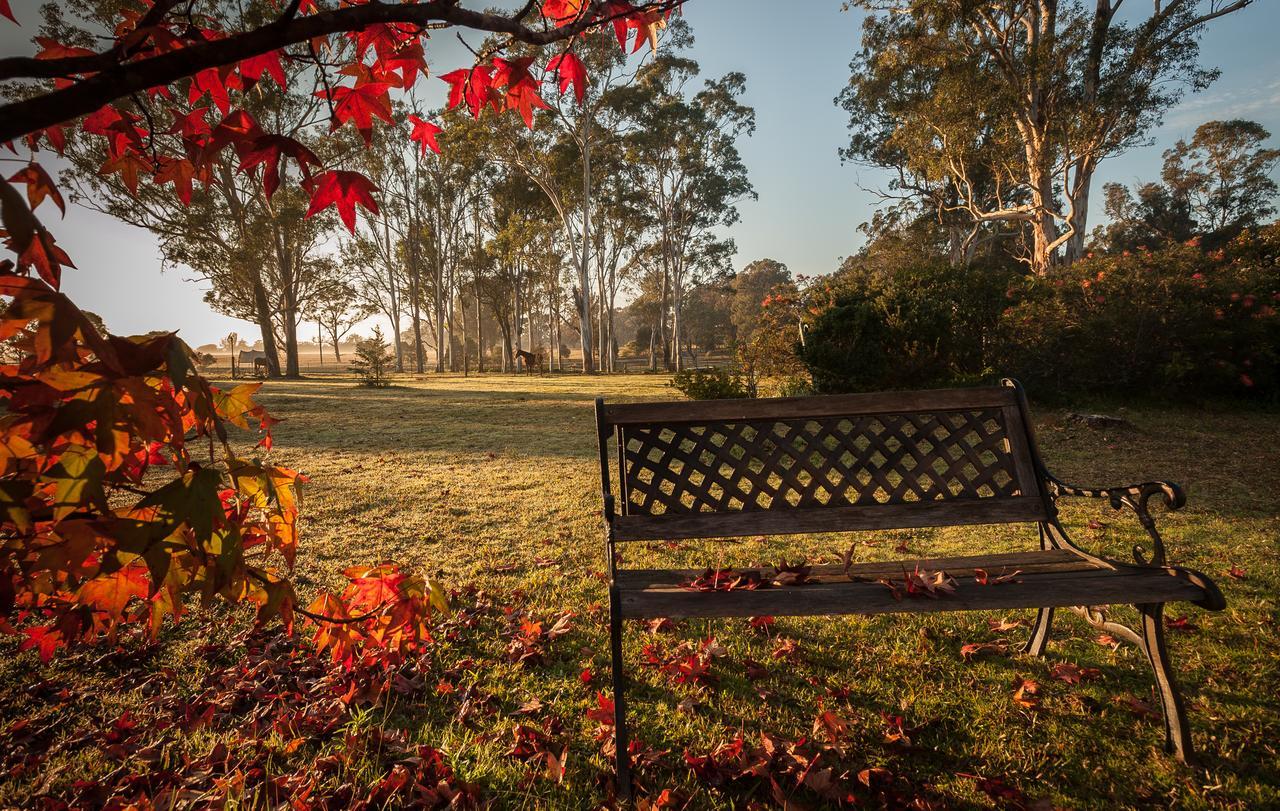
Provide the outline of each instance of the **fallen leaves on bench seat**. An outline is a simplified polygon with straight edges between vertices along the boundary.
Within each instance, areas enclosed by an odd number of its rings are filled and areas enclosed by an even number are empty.
[[[954,594],[957,582],[942,570],[932,571],[918,567],[909,572],[904,570],[902,582],[887,577],[875,581],[889,588],[895,599],[901,600],[903,595],[915,598],[926,597],[932,599]]]
[[[763,582],[759,572],[754,570],[738,571],[731,569],[718,569],[708,568],[703,573],[687,583],[681,583],[682,588],[702,592],[719,591],[752,590],[760,588]]]

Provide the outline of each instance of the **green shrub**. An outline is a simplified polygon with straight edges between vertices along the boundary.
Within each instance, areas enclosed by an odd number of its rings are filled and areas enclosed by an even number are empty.
[[[692,400],[703,400],[744,398],[750,396],[748,387],[740,372],[726,368],[682,370],[673,376],[670,385],[680,391]]]
[[[883,313],[871,300],[855,293],[840,296],[832,307],[817,318],[808,332],[800,355],[809,370],[815,392],[832,393],[871,390],[882,387],[886,379],[890,353],[889,332]]]
[[[922,256],[887,267],[878,262],[852,260],[832,281],[833,303],[812,320],[801,355],[817,391],[825,393],[890,389],[913,389],[949,384],[957,380],[979,380],[991,376],[991,341],[1007,303],[1006,292],[1020,272],[1015,268],[977,264],[956,268],[939,259]]]

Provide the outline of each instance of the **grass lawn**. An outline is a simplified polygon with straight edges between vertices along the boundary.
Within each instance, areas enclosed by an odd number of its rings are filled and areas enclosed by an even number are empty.
[[[0,748],[9,750],[0,779],[0,806],[27,806],[124,769],[136,774],[187,767],[218,745],[253,749],[267,775],[319,775],[314,794],[363,795],[407,747],[423,742],[442,751],[453,770],[497,807],[590,808],[603,801],[612,771],[587,713],[608,685],[607,620],[592,399],[671,398],[663,378],[639,375],[604,378],[431,375],[370,391],[341,378],[267,383],[260,398],[278,418],[275,457],[308,474],[296,581],[303,590],[341,586],[347,565],[395,560],[457,588],[458,615],[442,625],[435,650],[372,705],[353,698],[323,727],[298,736],[256,726],[255,711],[275,699],[251,687],[270,670],[272,639],[254,634],[257,668],[237,664],[249,624],[242,614],[198,613],[154,646],[80,651],[43,666],[9,642],[0,666]],[[1173,515],[1156,510],[1172,562],[1200,569],[1217,580],[1230,606],[1217,615],[1176,604],[1165,615],[1190,618],[1190,628],[1169,630],[1171,653],[1188,705],[1200,767],[1185,769],[1166,757],[1149,667],[1137,648],[1099,644],[1097,630],[1061,611],[1046,660],[1017,655],[1031,612],[779,620],[765,633],[743,620],[678,622],[672,629],[627,628],[633,732],[655,755],[638,780],[654,794],[671,787],[676,807],[725,808],[772,803],[770,789],[742,779],[722,790],[707,787],[685,763],[741,733],[748,743],[825,736],[814,719],[827,710],[849,724],[839,735],[847,778],[871,806],[917,799],[934,807],[996,806],[975,777],[1003,780],[1039,807],[1280,807],[1280,611],[1280,419],[1271,413],[1143,407],[1124,412],[1136,429],[1105,433],[1065,423],[1064,411],[1033,406],[1042,453],[1064,480],[1098,486],[1169,477],[1187,487],[1189,507]],[[767,565],[782,560],[832,558],[838,538],[627,546],[625,566]],[[1034,527],[893,531],[863,536],[857,560],[895,559],[904,542],[911,558],[1035,548]],[[1141,533],[1132,517],[1093,502],[1070,504],[1066,523],[1078,541],[1124,560]],[[642,661],[646,644],[665,652],[713,636],[724,651],[713,659],[714,686],[679,686]],[[164,696],[197,697],[235,670],[242,684],[213,720],[189,731],[150,722]],[[516,724],[540,730],[564,761],[563,777],[512,752]],[[547,629],[568,612],[568,632],[540,643],[526,662],[509,653],[521,621],[541,621]],[[235,787],[261,778],[250,771],[223,787],[233,806],[270,804]],[[1011,650],[962,660],[961,645],[1004,639]],[[1050,675],[1062,661],[1099,671],[1075,685]],[[1031,708],[1013,700],[1021,679],[1039,683]],[[1022,628],[992,629],[1001,619],[1023,621]],[[807,808],[822,801],[799,793]]]

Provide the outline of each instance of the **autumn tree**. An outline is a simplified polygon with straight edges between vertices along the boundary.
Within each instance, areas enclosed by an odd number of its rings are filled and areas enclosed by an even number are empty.
[[[1087,231],[1091,185],[1100,162],[1140,143],[1186,90],[1201,90],[1218,74],[1199,65],[1199,35],[1210,21],[1245,8],[1252,0],[1178,0],[1158,4],[1141,15],[1120,17],[1120,3],[1106,0],[1090,5],[1049,2],[931,2],[860,0],[852,4],[867,11],[861,48],[852,63],[852,77],[838,100],[850,115],[850,157],[897,172],[904,186],[921,186],[935,197],[934,210],[944,214],[959,212],[975,227],[1013,222],[1028,233],[1023,258],[1035,273],[1044,273],[1061,255],[1069,261],[1081,256]]]
[[[14,340],[21,360],[6,366],[0,468],[0,610],[6,629],[20,621],[24,646],[48,658],[61,646],[99,638],[116,639],[122,626],[146,628],[154,637],[166,617],[181,615],[187,598],[253,603],[260,623],[303,616],[315,627],[314,644],[346,668],[368,656],[392,666],[427,643],[430,614],[446,606],[442,589],[391,564],[350,568],[341,594],[322,591],[308,609],[300,606],[289,575],[296,555],[299,474],[261,457],[245,459],[230,442],[225,423],[260,429],[259,451],[270,453],[272,418],[251,399],[257,383],[220,391],[194,372],[190,350],[171,332],[126,339],[106,334],[59,290],[62,271],[73,264],[39,216],[64,201],[35,153],[66,148],[69,139],[101,139],[107,160],[101,168],[141,194],[164,185],[182,199],[220,171],[252,177],[269,201],[304,194],[304,222],[333,207],[344,226],[354,229],[358,208],[377,213],[376,189],[366,176],[343,166],[344,155],[326,152],[323,159],[268,116],[256,117],[245,107],[284,88],[285,63],[315,65],[319,93],[335,130],[351,127],[368,143],[376,118],[391,125],[389,94],[410,88],[426,68],[423,46],[429,26],[441,24],[503,34],[498,50],[479,56],[450,106],[518,110],[529,103],[527,84],[511,75],[493,76],[502,46],[572,41],[582,34],[648,37],[673,3],[531,3],[512,13],[471,11],[453,3],[361,4],[326,11],[313,2],[252,5],[260,17],[248,17],[237,3],[158,1],[141,9],[123,4],[102,21],[97,6],[74,6],[79,25],[52,7],[35,55],[0,58],[0,81],[8,82],[0,109],[0,142],[21,140],[31,158],[0,184],[0,212],[11,257],[0,261],[0,340]],[[293,249],[275,244],[269,254],[279,260]],[[263,343],[273,340],[271,325],[263,322]]]

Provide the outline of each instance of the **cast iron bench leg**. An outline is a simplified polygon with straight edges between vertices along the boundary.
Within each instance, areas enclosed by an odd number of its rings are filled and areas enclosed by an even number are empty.
[[[1194,755],[1190,733],[1182,700],[1171,668],[1165,643],[1162,618],[1164,603],[1149,603],[1136,606],[1142,617],[1141,631],[1143,646],[1154,672],[1156,686],[1160,696],[1166,732],[1165,751],[1174,754],[1177,760],[1185,764],[1190,763]]]
[[[614,704],[616,767],[619,795],[627,803],[632,799],[631,768],[628,731],[626,726],[622,642],[622,622],[618,595],[615,589],[611,589],[610,635],[611,647],[611,670]]]
[[[1039,609],[1030,638],[1022,650],[1033,656],[1040,657],[1044,655],[1049,638],[1054,609],[1049,607]]]

